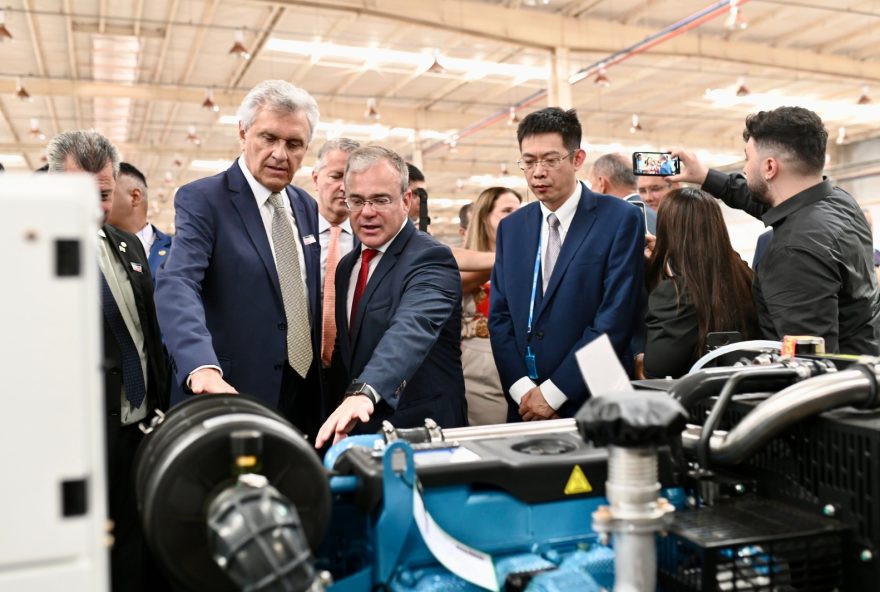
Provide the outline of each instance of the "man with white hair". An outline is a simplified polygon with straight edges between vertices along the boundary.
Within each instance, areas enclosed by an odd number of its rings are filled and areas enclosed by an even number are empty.
[[[316,201],[301,189],[290,184],[305,155],[318,122],[317,102],[306,91],[282,80],[267,80],[254,87],[243,100],[238,112],[241,155],[225,172],[180,187],[175,198],[176,217],[174,246],[157,278],[156,298],[160,324],[173,365],[172,402],[181,400],[183,394],[224,393],[239,392],[254,395],[278,411],[307,434],[314,435],[323,413],[319,375],[321,322],[320,294],[320,255]]]

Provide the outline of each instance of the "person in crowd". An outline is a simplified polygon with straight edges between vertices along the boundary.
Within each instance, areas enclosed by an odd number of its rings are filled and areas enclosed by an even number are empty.
[[[724,174],[707,168],[691,153],[675,149],[686,170],[681,174],[669,178],[673,181],[687,181],[702,184],[702,188],[732,207],[744,210],[773,228],[773,235],[756,271],[753,290],[762,336],[767,339],[780,340],[786,335],[812,335],[824,338],[826,352],[877,355],[880,342],[880,292],[874,272],[872,235],[855,199],[823,177],[827,136],[824,124],[816,113],[800,107],[781,107],[746,117],[744,134],[746,162],[742,173]]]
[[[669,177],[647,176],[641,175],[637,177],[637,191],[642,201],[654,212],[658,211],[660,205],[664,197],[671,191],[680,187],[680,183],[671,181]]]
[[[241,155],[225,172],[181,186],[175,197],[176,227],[174,246],[157,278],[157,302],[160,323],[173,364],[176,401],[188,394],[243,392],[259,398],[313,438],[323,414],[319,374],[321,317],[320,298],[320,255],[316,201],[303,190],[289,184],[301,165],[318,122],[318,107],[311,94],[285,81],[267,80],[254,87],[245,97],[238,111]]]
[[[415,193],[416,189],[426,190],[426,179],[422,171],[417,167],[410,163],[406,163],[408,171],[409,181],[408,189],[413,192],[413,198],[411,202],[408,214],[409,218],[417,228],[419,227],[420,215],[420,200]]]
[[[171,248],[172,238],[161,231],[148,221],[147,216],[148,207],[147,184],[146,179],[142,172],[129,163],[121,162],[107,222],[118,228],[137,235],[147,253],[151,276],[155,282],[156,272],[165,260]]]
[[[636,177],[633,173],[630,160],[622,154],[616,153],[609,153],[601,156],[594,162],[589,171],[587,178],[590,183],[592,191],[620,198],[630,203],[643,203],[638,193]],[[656,214],[652,208],[644,208],[647,230],[651,234],[656,235]]]
[[[461,355],[465,381],[469,425],[479,425],[505,423],[507,416],[507,404],[492,353],[488,329],[489,306],[491,290],[488,272],[462,272],[463,301],[462,308]],[[517,210],[522,202],[522,196],[515,191],[504,187],[492,187],[483,191],[474,203],[473,213],[465,243],[465,249],[483,252],[494,252],[497,228],[502,219]]]
[[[319,448],[332,439],[334,443],[351,432],[375,432],[386,419],[398,428],[419,427],[429,417],[442,427],[466,426],[466,407],[459,340],[461,288],[457,267],[449,249],[425,233],[418,232],[407,216],[413,194],[408,188],[406,164],[399,155],[380,146],[360,148],[350,154],[345,173],[346,202],[351,212],[351,224],[361,244],[339,262],[336,277],[336,302],[337,346],[333,356],[339,356],[350,382],[344,399],[320,429],[315,445]]]
[[[346,205],[343,178],[349,155],[361,145],[357,142],[346,137],[326,141],[319,151],[312,173],[312,178],[317,196],[319,239],[321,250],[321,299],[322,303],[321,336],[321,373],[326,409],[333,409],[339,404],[341,395],[347,384],[338,378],[344,373],[330,370],[336,335],[335,310],[335,273],[339,260],[353,249],[356,242],[349,218],[349,211]]]
[[[670,175],[674,173],[671,161],[669,155],[664,154],[660,158],[660,165],[657,172],[661,175]]]
[[[137,509],[133,475],[135,454],[143,436],[137,425],[156,409],[167,409],[166,365],[153,300],[153,288],[145,252],[138,237],[104,222],[99,231],[98,264],[100,269],[103,322],[103,369],[106,418],[105,430],[109,518],[113,521],[113,544],[110,552],[112,589],[118,591],[160,590],[165,585],[148,554]],[[95,176],[105,220],[110,207],[120,163],[117,149],[107,138],[95,131],[68,131],[55,136],[47,146],[49,173],[89,173]]]
[[[470,202],[460,207],[458,217],[459,223],[458,233],[464,244],[465,243],[470,219],[470,214],[473,207],[473,202]]]
[[[644,265],[644,221],[638,209],[621,200],[589,191],[576,177],[587,155],[581,148],[581,127],[574,110],[566,111],[553,107],[532,112],[521,121],[516,132],[521,154],[520,166],[537,201],[526,205],[503,220],[496,231],[496,263],[492,271],[489,330],[493,353],[509,404],[508,421],[548,419],[557,415],[571,417],[590,395],[574,357],[577,350],[606,333],[624,367],[632,371],[633,361],[629,346],[638,312]]]
[[[680,377],[705,353],[706,335],[711,332],[740,332],[745,339],[757,338],[758,334],[756,311],[751,295],[752,271],[732,248],[719,205],[710,195],[696,188],[682,188],[670,192],[662,202],[658,216],[657,240],[646,268],[646,281],[649,293],[647,320],[647,339],[644,356],[644,376],[649,378]]]

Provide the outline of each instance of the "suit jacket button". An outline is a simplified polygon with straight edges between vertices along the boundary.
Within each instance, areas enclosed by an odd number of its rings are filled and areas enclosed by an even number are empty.
[[[274,366],[274,370],[279,371],[277,370],[282,370],[283,366],[283,364],[275,364]]]
[[[286,331],[287,329],[287,324],[284,322],[280,322],[277,326],[279,330]]]
[[[537,335],[537,339],[539,340],[543,339],[544,333],[545,332],[538,332]]]

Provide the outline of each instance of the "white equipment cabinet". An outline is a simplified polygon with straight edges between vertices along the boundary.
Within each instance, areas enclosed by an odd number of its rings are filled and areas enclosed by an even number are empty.
[[[0,255],[2,262],[0,289],[0,591],[31,592],[102,592],[108,590],[108,545],[104,464],[104,403],[100,345],[101,327],[96,246],[99,217],[98,190],[88,175],[19,175],[4,173],[0,175]]]

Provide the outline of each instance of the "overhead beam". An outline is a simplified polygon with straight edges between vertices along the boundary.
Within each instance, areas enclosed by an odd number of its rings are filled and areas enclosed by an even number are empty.
[[[346,12],[443,29],[518,45],[548,50],[559,46],[575,51],[612,53],[640,41],[657,32],[654,28],[605,21],[592,18],[572,18],[562,14],[515,8],[467,0],[433,0],[429,2],[413,2],[409,0],[250,0],[257,4],[266,3]],[[702,35],[693,32],[669,40],[651,52],[658,55],[699,57],[799,71],[807,70],[836,77],[880,81],[880,62],[869,62],[802,49],[769,47],[765,44],[726,40],[710,35]]]

